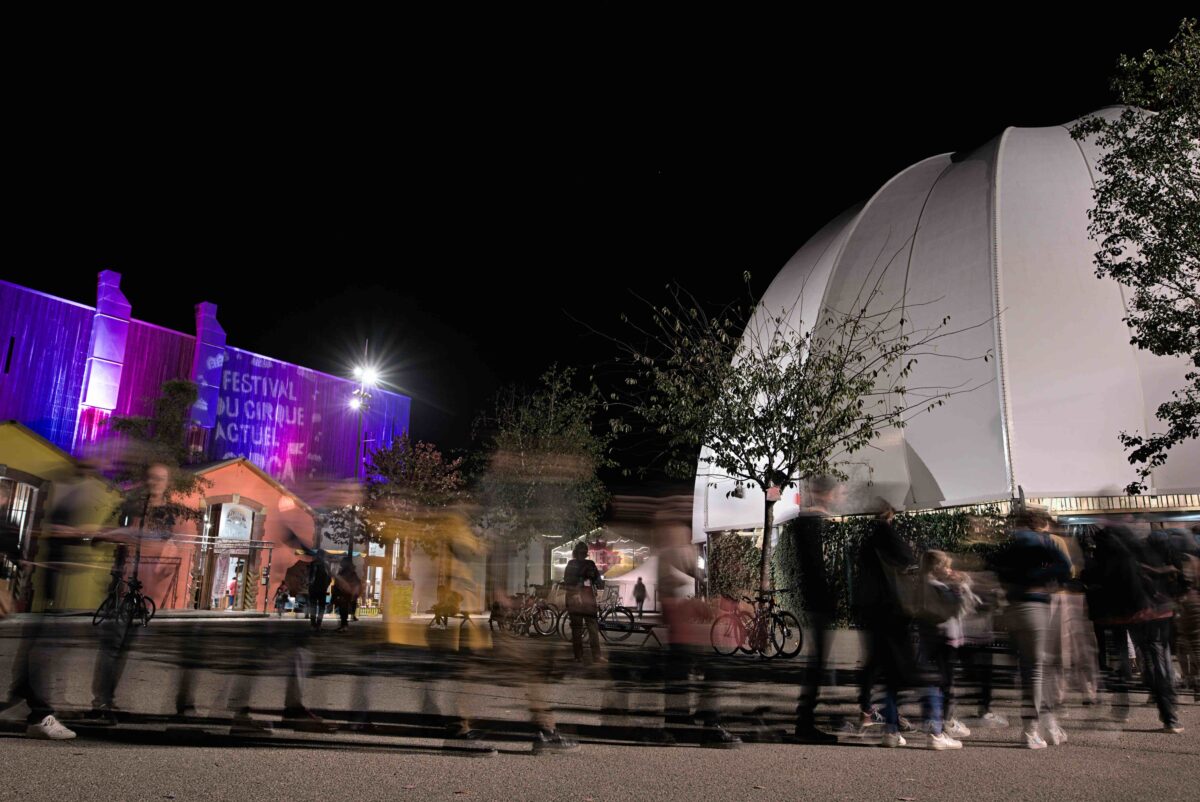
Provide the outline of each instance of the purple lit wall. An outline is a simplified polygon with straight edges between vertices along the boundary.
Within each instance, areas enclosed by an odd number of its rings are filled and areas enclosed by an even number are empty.
[[[153,410],[153,402],[158,396],[163,383],[169,379],[188,378],[191,369],[195,338],[191,336],[135,320],[131,320],[120,392],[114,414],[125,416],[149,416]]]
[[[354,475],[358,414],[348,408],[356,383],[237,349],[226,347],[215,426],[209,438],[209,456],[214,459],[245,457],[286,483],[302,477]],[[411,399],[392,393],[374,390],[370,409],[364,416],[364,436],[368,449],[407,430]]]
[[[94,314],[94,309],[0,281],[0,420],[17,420],[65,450],[71,449],[79,408]]]
[[[283,482],[306,477],[354,477],[359,415],[348,407],[357,383],[223,345],[223,336],[208,336],[201,368],[207,382],[216,386],[215,416],[195,416],[200,423],[213,423],[205,439],[208,458],[215,460],[244,456]],[[0,281],[0,420],[16,419],[66,450],[72,450],[77,419],[89,422],[96,411],[80,406],[96,310]],[[115,415],[149,415],[164,380],[194,377],[197,337],[135,320],[129,321]],[[363,436],[367,450],[386,444],[409,427],[410,398],[386,391],[373,389],[371,404],[363,417]],[[197,317],[218,328],[214,308]],[[11,360],[7,355],[9,343],[14,344]]]

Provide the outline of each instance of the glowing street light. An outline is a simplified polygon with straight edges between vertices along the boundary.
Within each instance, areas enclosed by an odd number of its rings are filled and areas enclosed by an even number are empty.
[[[355,481],[362,479],[364,458],[363,425],[363,414],[369,407],[371,398],[370,389],[374,387],[379,379],[379,370],[369,364],[369,341],[364,341],[363,363],[353,368],[353,376],[360,384],[353,392],[349,404],[350,409],[358,413],[358,433],[356,445],[355,474]],[[364,545],[361,588],[360,593],[365,594],[368,582],[369,571],[368,560],[370,547],[368,534],[363,532]],[[348,551],[352,556],[356,537],[351,533]]]

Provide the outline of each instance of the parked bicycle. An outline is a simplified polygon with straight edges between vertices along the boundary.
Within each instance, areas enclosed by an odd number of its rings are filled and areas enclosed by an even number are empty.
[[[614,587],[605,590],[604,594],[598,601],[598,627],[603,639],[610,642],[620,642],[626,640],[636,629],[634,616],[630,609],[620,604],[619,588]],[[564,612],[558,616],[557,627],[559,634],[564,640],[571,641],[572,633],[569,614]],[[589,635],[585,628],[584,633],[585,642]]]
[[[534,592],[530,594],[513,594],[515,605],[511,607],[505,607],[497,603],[493,605],[490,626],[493,630],[501,630],[520,635],[534,634],[543,636],[552,634],[561,615],[558,607],[547,600],[551,585],[529,585]]]
[[[753,599],[743,596],[742,600],[753,606],[753,613],[742,610],[720,614],[713,623],[710,632],[711,645],[718,654],[729,656],[741,651],[748,654],[757,654],[766,659],[780,656],[789,658],[798,655],[803,646],[803,632],[797,618],[788,611],[776,609],[775,596],[784,590],[759,591]]]
[[[112,582],[105,598],[95,612],[92,621],[93,625],[98,625],[107,620],[114,619],[125,626],[147,626],[156,613],[156,605],[153,599],[142,593],[143,584],[136,577],[126,580],[119,574],[114,572]],[[127,590],[121,591],[123,585]]]

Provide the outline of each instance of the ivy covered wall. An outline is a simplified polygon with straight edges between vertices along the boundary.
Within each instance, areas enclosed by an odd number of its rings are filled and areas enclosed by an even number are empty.
[[[929,549],[939,549],[960,556],[966,568],[981,565],[984,558],[1002,541],[1007,519],[997,506],[896,514],[895,523],[899,535],[909,543],[917,554]],[[859,543],[870,530],[872,520],[870,516],[825,520],[822,530],[823,552],[828,580],[837,600],[836,621],[838,626],[847,626],[853,621],[851,602],[857,570]],[[710,541],[709,566],[710,594],[737,598],[757,587],[757,568],[760,552],[752,538],[729,534],[713,535]],[[792,589],[779,598],[782,607],[801,616],[799,567],[795,528],[790,522],[780,527],[772,560],[773,587]]]

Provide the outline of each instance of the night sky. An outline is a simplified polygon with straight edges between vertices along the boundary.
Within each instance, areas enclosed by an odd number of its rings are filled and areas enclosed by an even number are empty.
[[[0,277],[77,301],[93,304],[98,270],[120,271],[137,319],[191,332],[195,302],[214,301],[232,345],[332,373],[346,373],[367,335],[391,382],[414,397],[413,433],[449,448],[465,446],[471,419],[501,382],[531,380],[552,362],[583,365],[612,356],[612,348],[573,319],[619,333],[617,314],[636,307],[629,290],[653,294],[674,278],[716,301],[739,293],[741,272],[749,269],[759,292],[809,235],[907,166],[930,155],[974,148],[1013,126],[1056,125],[1114,101],[1107,87],[1117,56],[1167,44],[1180,15],[1079,19],[1069,25],[1028,18],[1003,22],[883,20],[865,13],[846,23],[706,20],[693,31],[683,21],[561,28],[560,34],[406,30],[395,41],[343,42],[336,58],[310,38],[269,51],[262,40],[167,64],[128,58],[114,65],[49,73],[10,101],[7,127],[20,143],[8,149],[8,255]]]

